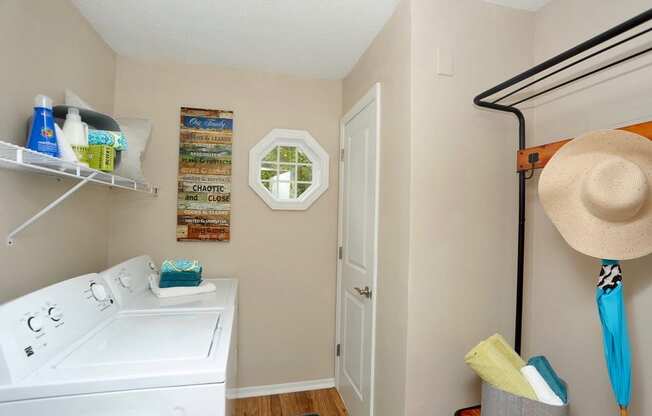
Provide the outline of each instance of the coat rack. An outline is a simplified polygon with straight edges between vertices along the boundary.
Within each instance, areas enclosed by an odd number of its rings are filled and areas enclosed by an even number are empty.
[[[518,122],[518,145],[517,164],[519,196],[518,213],[517,276],[517,287],[515,329],[515,350],[521,354],[522,340],[522,325],[525,231],[525,181],[532,177],[532,170],[543,167],[556,151],[568,141],[561,141],[526,149],[525,116],[517,106],[600,72],[644,55],[652,50],[649,45],[626,56],[599,66],[586,72],[581,72],[562,81],[543,88],[536,92],[522,96],[532,86],[561,73],[567,73],[569,69],[651,32],[652,28],[645,28],[633,33],[627,33],[652,20],[652,8],[648,10],[566,51],[535,66],[526,71],[483,92],[474,98],[474,104],[481,107],[514,114]],[[652,139],[652,122],[625,127],[625,129],[636,132]],[[618,36],[627,34],[623,38],[615,40]],[[510,97],[512,102],[505,103]],[[585,51],[589,53],[580,57]]]
[[[609,51],[651,32],[652,28],[646,28],[609,44],[605,44],[613,39],[629,32],[652,19],[652,8],[564,52],[537,65],[518,75],[487,90],[475,97],[473,101],[477,106],[514,114],[518,122],[518,140],[517,169],[519,181],[518,236],[518,252],[516,286],[516,309],[515,348],[517,352],[521,353],[521,338],[523,319],[523,269],[525,253],[525,180],[530,176],[527,171],[543,167],[553,154],[568,141],[562,141],[526,149],[525,144],[525,117],[517,105],[524,103],[590,76],[641,56],[652,51],[652,47],[648,46],[631,54],[583,73],[573,76],[568,79],[521,98],[516,96],[532,86],[568,70],[605,52]],[[627,130],[634,131],[652,139],[652,123],[643,123],[626,127]],[[577,56],[596,48],[597,49],[584,56]],[[513,97],[511,103],[505,103],[509,97]],[[497,98],[490,98],[500,94]]]
[[[530,171],[543,168],[552,157],[564,144],[568,143],[572,139],[566,139],[542,145],[519,150],[516,157],[517,163],[517,172],[526,171]],[[624,130],[638,134],[652,140],[652,121],[631,125],[619,128],[619,130]]]
[[[526,148],[525,116],[517,106],[610,68],[644,55],[652,50],[649,45],[626,56],[600,65],[593,69],[570,76],[564,80],[550,85],[530,94],[526,94],[530,87],[561,73],[568,74],[570,69],[581,63],[588,61],[604,53],[652,32],[652,27],[640,29],[640,26],[652,19],[652,8],[618,25],[491,88],[476,96],[473,101],[477,106],[516,115],[518,125],[518,143],[517,162],[518,186],[517,283],[515,324],[515,349],[520,355],[522,346],[522,322],[524,269],[526,180],[532,177],[534,169],[542,168],[550,159],[569,139],[534,147]],[[644,136],[652,140],[652,121],[621,128]],[[480,415],[479,406],[456,411],[456,416]],[[631,33],[636,27],[640,30]]]

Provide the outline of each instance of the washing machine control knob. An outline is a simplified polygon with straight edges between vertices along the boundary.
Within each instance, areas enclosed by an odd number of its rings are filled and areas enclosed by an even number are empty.
[[[63,316],[63,312],[59,308],[55,307],[51,307],[50,309],[49,307],[48,313],[49,317],[51,320],[56,322],[61,320]]]
[[[43,322],[40,317],[36,316],[33,316],[28,319],[27,324],[30,330],[34,332],[38,332],[42,330],[43,326]]]
[[[103,301],[107,299],[107,293],[105,288],[103,285],[96,283],[92,283],[90,286],[91,292],[93,297],[98,301]]]
[[[132,281],[131,275],[130,275],[126,273],[121,273],[118,277],[119,282],[121,286],[125,288],[129,288],[131,285],[131,279]]]

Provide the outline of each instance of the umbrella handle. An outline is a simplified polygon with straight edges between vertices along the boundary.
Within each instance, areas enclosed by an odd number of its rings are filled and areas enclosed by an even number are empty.
[[[628,411],[627,407],[620,407],[620,416],[628,416]]]

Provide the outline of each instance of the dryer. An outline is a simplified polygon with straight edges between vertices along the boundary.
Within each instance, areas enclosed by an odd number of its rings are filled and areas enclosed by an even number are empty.
[[[149,255],[143,255],[128,260],[114,266],[100,273],[101,277],[106,281],[120,304],[123,311],[131,311],[136,312],[140,311],[167,310],[217,310],[223,307],[230,293],[237,289],[237,280],[228,278],[204,279],[216,285],[216,292],[196,295],[167,298],[158,298],[149,288],[149,276],[154,273],[158,275],[159,269]]]

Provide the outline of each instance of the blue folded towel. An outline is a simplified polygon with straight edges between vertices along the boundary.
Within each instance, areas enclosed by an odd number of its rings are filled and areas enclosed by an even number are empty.
[[[544,356],[534,356],[528,361],[528,365],[534,366],[555,393],[565,404],[568,402],[567,383],[557,375],[550,363]]]
[[[179,259],[177,260],[164,260],[161,269],[161,273],[168,272],[190,272],[201,273],[202,270],[202,266],[200,262],[196,260]]]
[[[201,280],[201,273],[193,272],[162,272],[160,275],[160,280],[163,281],[171,280],[178,281],[192,281]]]
[[[182,280],[176,281],[172,280],[166,281],[159,281],[159,287],[161,288],[178,287],[195,287],[200,285],[201,283],[201,279],[196,281]]]

